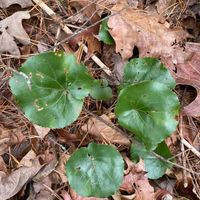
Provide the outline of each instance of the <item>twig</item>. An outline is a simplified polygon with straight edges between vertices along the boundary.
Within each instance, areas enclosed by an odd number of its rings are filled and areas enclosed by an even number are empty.
[[[41,0],[33,0],[33,2],[34,2],[48,14],[56,23],[60,25],[64,32],[68,34],[72,34],[73,32],[67,27],[59,16],[57,16],[55,12],[50,8]],[[104,72],[110,76],[111,76],[111,72],[109,68],[96,56],[94,55],[91,57],[96,64],[100,67],[101,67]],[[88,49],[86,45],[84,45],[83,49],[86,54],[88,51]],[[52,48],[54,48],[59,45],[60,45],[62,41],[58,43]],[[83,43],[77,43],[80,45]]]
[[[193,152],[196,156],[200,158],[200,153],[197,149],[196,151],[196,148],[195,148],[183,138],[182,137],[181,141],[187,148]]]
[[[176,163],[172,162],[167,159],[164,158],[158,154],[154,152],[152,152],[153,155],[159,159],[165,162],[174,166],[178,168],[180,168],[184,170],[193,174],[195,174],[199,176],[200,174],[200,173],[194,171],[184,167]]]

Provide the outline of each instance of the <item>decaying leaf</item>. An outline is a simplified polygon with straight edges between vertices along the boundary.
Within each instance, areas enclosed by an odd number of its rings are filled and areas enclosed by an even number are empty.
[[[70,192],[72,200],[108,200],[108,198],[103,198],[89,197],[82,197],[77,194],[77,192],[76,194],[74,190],[70,189]]]
[[[33,160],[37,157],[36,156],[35,152],[31,149],[22,159],[19,164],[18,167],[22,166],[31,167],[32,165]]]
[[[127,158],[125,158],[128,168],[122,184],[120,188],[120,189],[129,193],[131,193],[135,192],[136,195],[135,200],[153,200],[154,198],[154,190],[152,186],[150,184],[146,175],[146,173],[144,170],[143,162],[141,160],[139,163],[135,164],[132,162]]]
[[[130,143],[130,141],[124,136],[119,132],[118,132],[104,123],[94,117],[91,117],[86,124],[82,126],[82,130],[89,133],[90,134],[98,138],[98,140],[102,141],[104,140],[108,142],[113,143],[124,145],[129,145]],[[111,121],[108,116],[104,115],[101,116],[101,117],[108,122],[111,123]]]
[[[9,7],[9,6],[14,4],[18,4],[23,8],[29,7],[33,5],[33,4],[31,0],[0,0],[0,8],[5,8]]]
[[[51,128],[46,128],[39,126],[35,124],[33,125],[38,134],[41,139],[45,139],[43,138],[49,133],[50,129]]]
[[[17,144],[23,141],[24,139],[24,135],[17,129],[8,129],[4,127],[0,127],[0,155],[4,154],[8,147],[12,145]]]
[[[7,52],[14,55],[20,55],[20,52],[17,45],[15,41],[15,39],[19,42],[25,45],[30,43],[30,39],[28,35],[24,29],[22,25],[22,20],[25,19],[29,19],[30,17],[30,15],[28,11],[19,11],[8,17],[0,21],[0,53]]]
[[[27,182],[28,181],[36,175],[41,168],[42,166],[36,158],[33,163],[31,167],[22,167],[12,172],[10,175],[6,176],[3,172],[1,173],[0,174],[0,194],[1,200],[6,200],[10,198],[19,192],[22,188]]]
[[[0,172],[5,172],[6,174],[7,170],[6,165],[1,155],[0,157]]]

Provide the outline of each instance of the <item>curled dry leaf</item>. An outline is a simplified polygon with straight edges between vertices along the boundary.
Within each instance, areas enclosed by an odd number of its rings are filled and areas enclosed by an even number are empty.
[[[135,192],[136,195],[135,200],[154,200],[155,196],[154,195],[154,190],[152,186],[150,184],[146,175],[146,173],[144,170],[144,166],[142,161],[138,162],[140,163],[135,164],[132,162],[127,158],[125,158],[128,168],[127,174],[124,177],[124,179],[120,188],[120,189],[129,193],[131,193]]]
[[[0,0],[0,8],[5,8],[9,7],[9,6],[14,4],[18,4],[23,8],[29,7],[33,5],[33,4],[31,0]]]
[[[25,45],[30,43],[30,39],[28,35],[24,29],[22,25],[22,20],[25,19],[29,19],[30,17],[30,15],[28,11],[19,11],[8,17],[0,21],[0,53],[7,52],[14,55],[20,55],[20,52],[18,47],[15,41],[15,39],[21,43]]]
[[[10,198],[19,192],[26,183],[36,175],[41,168],[42,166],[39,162],[37,158],[35,161],[34,159],[32,166],[30,167],[22,167],[14,171],[9,175],[7,177],[2,171],[0,174],[0,194],[1,200],[6,200]]]
[[[102,141],[104,140],[108,142],[113,143],[124,145],[130,145],[130,141],[124,136],[119,132],[115,130],[99,120],[94,117],[91,117],[88,121],[86,125],[85,123],[82,127],[82,130],[85,132],[87,132],[92,135],[96,137],[98,140]],[[108,116],[104,115],[100,116],[105,120],[110,123],[112,123]]]
[[[23,141],[24,140],[24,136],[21,132],[20,130],[16,129],[8,129],[0,126],[0,155],[4,154],[8,147],[12,145],[17,144]]]
[[[70,193],[71,197],[72,200],[108,200],[108,198],[103,198],[89,197],[82,197],[77,194],[77,192],[76,194],[74,190],[70,189]]]

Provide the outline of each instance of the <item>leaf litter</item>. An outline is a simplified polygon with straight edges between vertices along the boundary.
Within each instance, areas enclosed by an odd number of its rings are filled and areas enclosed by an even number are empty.
[[[137,57],[134,48],[138,50],[139,57],[152,56],[160,59],[170,69],[173,76],[176,80],[177,84],[193,86],[197,92],[197,97],[182,109],[182,114],[188,119],[184,121],[184,136],[195,149],[200,149],[198,141],[199,133],[200,97],[199,86],[199,34],[198,30],[199,18],[198,3],[194,0],[188,3],[184,1],[166,1],[162,0],[154,1],[112,1],[106,1],[96,0],[92,5],[88,6],[91,1],[72,1],[71,5],[62,0],[46,4],[65,19],[66,23],[73,27],[73,31],[78,30],[82,25],[83,33],[69,43],[61,44],[67,49],[78,51],[78,55],[85,60],[91,74],[99,78],[105,75],[88,59],[94,53],[106,58],[106,51],[102,51],[106,45],[99,42],[97,37],[100,26],[98,25],[91,29],[86,27],[98,21],[101,17],[117,11],[130,3],[134,3],[133,8],[128,8],[118,14],[111,17],[108,22],[111,34],[115,41],[116,49],[112,56],[110,68],[113,72],[114,83],[113,88],[122,81],[123,67],[127,60],[133,57]],[[24,118],[22,114],[11,106],[10,102],[14,102],[6,82],[10,74],[1,66],[0,76],[1,86],[0,107],[3,111],[0,120],[3,125],[8,124],[5,120],[7,115],[13,126],[1,126],[0,145],[0,171],[3,185],[1,185],[2,198],[11,199],[15,195],[19,198],[23,197],[26,192],[30,192],[28,199],[44,200],[48,199],[81,200],[95,200],[99,198],[87,198],[78,196],[67,184],[67,180],[65,176],[65,163],[75,149],[85,145],[94,140],[100,143],[111,143],[117,146],[126,145],[122,153],[126,155],[130,142],[119,133],[102,122],[98,121],[96,117],[90,117],[87,112],[83,111],[79,119],[68,127],[57,130],[41,129],[28,122],[21,122]],[[32,7],[32,1],[10,0],[0,0],[0,6],[7,14],[0,14],[0,41],[1,63],[16,69],[24,62],[23,58],[39,52],[38,44],[44,43],[46,49],[66,36],[64,32],[59,33],[58,27],[55,22],[47,19],[45,14],[37,7]],[[182,174],[182,178],[173,177],[174,169],[163,178],[169,185],[171,180],[177,180],[176,188],[179,194],[175,194],[174,186],[162,189],[162,181],[156,185],[148,180],[142,162],[135,164],[125,158],[128,168],[125,172],[124,180],[120,190],[114,198],[123,199],[160,199],[170,197],[179,199],[183,196],[194,199],[198,196],[199,189],[198,176],[187,176],[193,179],[188,182],[192,189],[190,194],[183,194],[183,187],[185,178],[181,169],[176,170]],[[99,102],[88,98],[85,103],[85,107],[100,116],[113,125],[118,126],[114,118],[109,117],[115,102]],[[6,156],[10,153],[10,149],[15,149],[17,145],[22,144],[28,140],[30,141],[31,150],[19,159],[11,154],[11,162],[7,162]],[[200,171],[198,167],[198,161],[193,154],[187,150],[185,154],[188,163],[187,167],[192,169],[196,172]],[[169,145],[175,155],[181,153],[179,146],[179,137],[176,132],[174,142]],[[86,42],[89,48],[89,55],[82,54],[76,45],[78,41]],[[9,180],[13,179],[13,190],[5,193],[5,189],[11,187]],[[21,59],[11,59],[9,54],[14,55],[21,55]],[[31,25],[23,23],[31,17]],[[43,165],[37,161],[40,154]],[[176,161],[182,165],[181,156]],[[31,7],[32,11],[22,10]],[[51,31],[49,24],[55,26]],[[28,130],[28,134],[24,134],[24,129]],[[21,51],[26,47],[29,51]],[[17,116],[12,120],[10,116]],[[28,184],[33,188],[29,190]],[[35,40],[36,44],[29,41]],[[194,134],[190,138],[192,130]],[[91,16],[95,13],[96,18]],[[188,98],[183,95],[183,99]],[[78,15],[74,14],[80,11]],[[70,16],[74,17],[68,20]],[[43,164],[46,164],[44,169]]]

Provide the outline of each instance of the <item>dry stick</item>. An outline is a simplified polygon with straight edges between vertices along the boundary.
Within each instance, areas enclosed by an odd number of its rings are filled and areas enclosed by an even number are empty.
[[[58,23],[66,34],[72,34],[73,32],[67,27],[59,16],[57,16],[55,12],[50,8],[41,0],[33,0],[33,2],[34,2],[41,8],[57,23]],[[96,64],[101,68],[102,68],[103,71],[110,76],[111,76],[111,72],[109,68],[96,56],[95,55],[91,55],[93,56],[91,57]],[[83,49],[86,54],[88,51],[88,49],[86,45],[85,46],[84,44]],[[62,43],[59,42],[58,44],[54,45],[54,48]],[[83,43],[78,42],[79,46]]]
[[[184,168],[186,168],[186,160],[185,156],[186,156],[184,152],[185,152],[185,148],[182,142],[183,137],[182,128],[182,114],[180,114],[180,118],[179,129],[179,133],[181,140],[181,145],[180,143],[181,147],[182,156],[183,164]],[[188,187],[187,174],[186,170],[183,170],[184,187],[185,188],[187,188]]]

